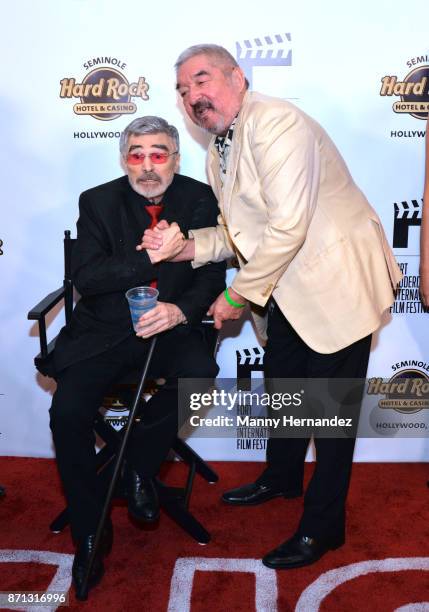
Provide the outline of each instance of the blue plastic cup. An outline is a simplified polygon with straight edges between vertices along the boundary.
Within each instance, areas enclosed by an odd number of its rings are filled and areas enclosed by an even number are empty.
[[[128,290],[125,295],[128,301],[133,325],[135,331],[138,331],[137,326],[139,320],[141,316],[156,306],[159,293],[156,288],[143,286],[141,287],[136,287]]]

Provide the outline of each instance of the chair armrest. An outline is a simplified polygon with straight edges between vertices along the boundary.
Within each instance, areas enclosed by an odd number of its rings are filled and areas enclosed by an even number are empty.
[[[28,312],[27,317],[30,320],[38,320],[40,348],[40,353],[37,357],[38,361],[48,359],[48,348],[45,315],[65,296],[65,289],[62,287],[48,295],[40,302]]]
[[[44,298],[34,307],[28,312],[27,318],[30,320],[35,320],[39,321],[44,318],[47,313],[64,297],[65,293],[64,288],[62,287],[49,294]]]

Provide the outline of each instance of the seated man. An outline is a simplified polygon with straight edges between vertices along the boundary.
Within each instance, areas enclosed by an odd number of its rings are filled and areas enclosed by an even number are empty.
[[[159,508],[153,480],[177,432],[177,379],[181,377],[212,378],[217,375],[218,367],[203,339],[199,324],[213,301],[224,287],[225,264],[211,264],[195,270],[188,264],[156,263],[162,256],[149,253],[139,247],[144,231],[160,220],[175,221],[167,238],[170,249],[179,251],[188,229],[216,225],[217,203],[209,186],[176,173],[179,167],[179,137],[176,128],[160,118],[148,116],[133,121],[121,134],[120,149],[127,175],[84,192],[79,201],[80,214],[77,224],[77,238],[72,257],[72,277],[81,297],[74,310],[71,323],[60,331],[54,354],[57,386],[50,413],[58,466],[68,503],[72,535],[78,546],[73,566],[73,577],[78,597],[92,547],[103,503],[103,493],[96,475],[93,422],[108,387],[129,371],[143,366],[149,347],[148,337],[159,334],[149,372],[150,376],[166,378],[166,384],[149,401],[144,412],[144,422],[137,425],[130,440],[128,455],[139,473],[127,469],[127,487],[130,511],[134,517],[146,520],[156,520]],[[134,332],[125,293],[129,288],[151,284],[157,286],[160,298],[156,307],[141,317],[138,332]],[[111,547],[112,528],[109,522],[90,580],[91,587],[100,580],[103,573],[102,555]]]

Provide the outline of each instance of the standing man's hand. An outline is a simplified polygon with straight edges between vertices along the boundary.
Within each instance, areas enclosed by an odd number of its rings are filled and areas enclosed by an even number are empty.
[[[236,292],[230,287],[223,292],[222,292],[209,308],[208,315],[213,316],[215,329],[221,329],[224,320],[234,320],[238,319],[242,316],[244,307],[248,301]]]

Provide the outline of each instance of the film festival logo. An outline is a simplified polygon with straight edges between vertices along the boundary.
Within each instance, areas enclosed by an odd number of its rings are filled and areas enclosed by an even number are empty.
[[[421,226],[422,214],[422,204],[423,200],[418,200],[414,199],[410,201],[394,202],[394,221],[393,244],[393,248],[408,248],[409,232],[409,227]]]
[[[264,351],[259,347],[236,350],[237,391],[250,391],[252,387],[252,372],[263,372],[263,367]],[[252,450],[255,451],[265,450],[269,432],[266,427],[250,427],[242,426],[236,428],[236,449],[246,451]],[[252,406],[243,404],[236,408],[237,414],[242,418],[250,418],[252,414]]]
[[[251,388],[252,371],[263,372],[263,365],[264,351],[259,347],[255,347],[250,349],[245,348],[245,349],[236,350],[236,360],[237,382],[238,388],[242,390],[250,390]]]
[[[60,80],[60,99],[78,100],[73,107],[74,113],[78,115],[89,115],[98,120],[105,121],[110,121],[127,114],[134,114],[137,110],[137,106],[133,99],[148,100],[149,85],[144,76],[140,76],[137,80],[130,82],[125,75],[126,63],[115,57],[104,56],[90,59],[83,64],[84,68],[88,71],[82,80],[71,77],[66,77]]]
[[[412,271],[414,267],[412,262],[401,262],[400,266],[403,277],[396,292],[396,298],[394,303],[390,309],[391,312],[397,314],[416,314],[427,313],[428,309],[421,303],[419,290],[420,284],[420,278],[417,270]],[[394,249],[409,249],[409,227],[420,227],[422,219],[422,200],[413,199],[409,201],[394,202],[394,220],[393,239],[392,244]],[[418,247],[414,245],[418,253]],[[410,248],[413,250],[413,244]]]
[[[267,35],[262,38],[248,39],[236,42],[236,58],[238,63],[242,69],[249,83],[251,90],[253,86],[253,68],[256,67],[292,66],[292,50],[290,46],[291,38],[290,33],[272,35]]]
[[[408,114],[416,119],[427,120],[429,113],[429,55],[422,55],[412,58],[407,61],[407,67],[411,70],[402,78],[397,75],[386,75],[381,78],[381,86],[379,95],[383,97],[388,97],[394,100],[392,106],[393,111],[398,114]],[[391,130],[391,137],[425,137],[425,130]]]

